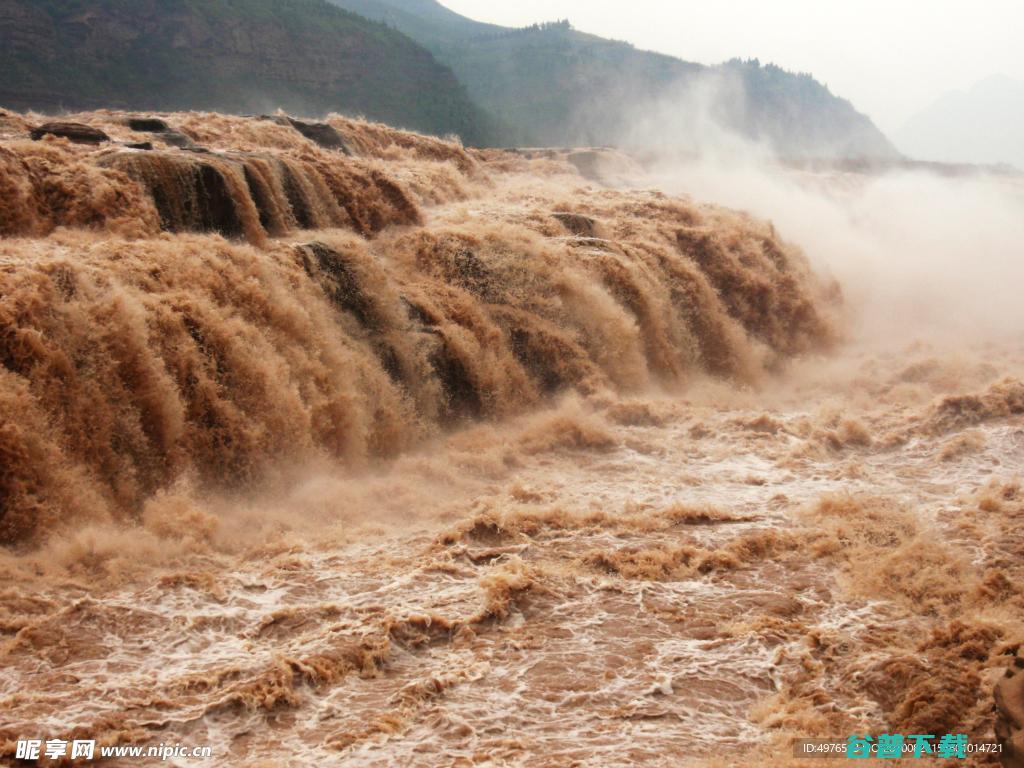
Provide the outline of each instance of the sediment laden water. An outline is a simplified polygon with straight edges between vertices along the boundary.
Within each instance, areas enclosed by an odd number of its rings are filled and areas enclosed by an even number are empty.
[[[965,733],[984,739],[1020,728],[1012,686],[993,713],[993,690],[1005,669],[1023,665],[1020,458],[1024,451],[1024,350],[1010,345],[958,355],[917,346],[893,356],[853,349],[830,361],[812,355],[834,349],[842,324],[839,289],[816,277],[767,222],[651,192],[602,189],[576,172],[597,173],[601,152],[567,163],[560,153],[467,152],[456,145],[338,117],[322,124],[184,113],[133,124],[115,112],[69,117],[104,130],[112,141],[88,146],[26,136],[39,116],[0,116],[0,535],[6,548],[0,562],[0,755],[11,760],[18,738],[97,738],[101,744],[210,743],[216,765],[571,765],[786,764],[792,737],[844,737],[852,732]]]
[[[242,141],[244,152],[79,147],[59,140],[7,142],[3,186],[25,192],[5,199],[4,230],[50,237],[10,239],[3,244],[0,358],[3,362],[0,528],[9,543],[38,537],[70,520],[136,516],[146,499],[188,473],[207,486],[250,487],[282,465],[327,456],[351,466],[400,453],[461,419],[498,419],[533,408],[558,391],[638,390],[705,372],[748,382],[789,356],[831,342],[829,293],[810,275],[803,257],[779,241],[767,224],[651,194],[583,193],[572,204],[553,197],[559,187],[509,194],[508,210],[447,211],[425,225],[411,178],[460,177],[463,191],[473,185],[493,194],[501,178],[458,148],[422,138],[405,149],[399,140],[378,155],[398,154],[394,178],[376,158],[360,159],[318,147],[290,127],[268,120],[178,116],[183,130],[198,123],[223,125],[221,133],[192,132],[203,144]],[[375,128],[341,122],[354,147],[367,147]],[[162,235],[159,231],[210,230],[249,239],[253,246],[208,235]],[[113,134],[114,116],[90,117]],[[269,241],[268,233],[294,235]]]

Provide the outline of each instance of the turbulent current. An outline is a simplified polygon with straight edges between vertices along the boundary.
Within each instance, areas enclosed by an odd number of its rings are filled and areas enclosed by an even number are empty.
[[[1024,743],[1024,676],[1003,677],[1024,664],[1024,487],[1024,349],[1019,332],[965,348],[929,342],[880,345],[851,332],[855,311],[839,286],[765,220],[618,181],[644,170],[610,150],[485,152],[340,116],[314,125],[279,115],[251,119],[210,114],[139,116],[99,111],[40,128],[46,117],[0,113],[0,760],[14,761],[19,739],[92,739],[99,745],[209,744],[212,759],[175,758],[180,765],[550,766],[815,764],[792,753],[794,739],[844,739],[852,733],[966,733],[979,742]]]

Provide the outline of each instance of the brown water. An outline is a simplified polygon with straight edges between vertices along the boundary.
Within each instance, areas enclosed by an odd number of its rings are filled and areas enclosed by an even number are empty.
[[[172,114],[166,119],[212,155],[155,144],[153,151],[24,140],[17,115],[2,122],[0,189],[5,190],[0,242],[0,526],[7,548],[0,561],[0,753],[12,757],[17,738],[97,738],[101,744],[211,744],[214,765],[574,765],[785,764],[793,738],[844,738],[852,732],[964,733],[992,739],[992,687],[1020,651],[1024,496],[1018,481],[1024,447],[1024,347],[1010,337],[968,347],[843,339],[850,308],[766,222],[656,192],[615,190],[588,182],[559,154],[467,153],[457,146],[335,117],[354,156],[318,147],[278,121]],[[135,138],[112,112],[79,116],[121,140]]]

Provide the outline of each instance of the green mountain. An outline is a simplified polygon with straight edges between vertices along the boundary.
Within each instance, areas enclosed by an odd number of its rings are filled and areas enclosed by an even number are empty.
[[[474,105],[451,70],[420,45],[394,28],[346,11],[321,0],[0,0],[0,104],[10,108],[48,111],[105,107],[142,110],[206,109],[237,112],[266,112],[280,107],[290,112],[311,115],[334,111],[355,114],[430,133],[456,133],[469,143],[487,143],[493,139],[488,116]]]
[[[476,101],[508,128],[502,136],[508,144],[574,145],[619,143],[643,116],[655,108],[672,115],[664,130],[686,132],[697,119],[686,112],[695,110],[693,92],[715,92],[710,104],[703,104],[715,121],[748,138],[770,144],[783,155],[891,158],[899,154],[871,121],[807,74],[795,74],[755,61],[734,61],[715,67],[707,67],[580,32],[563,21],[515,30],[476,22],[448,10],[434,0],[330,0],[336,4],[400,30],[430,48],[439,59],[450,65]]]

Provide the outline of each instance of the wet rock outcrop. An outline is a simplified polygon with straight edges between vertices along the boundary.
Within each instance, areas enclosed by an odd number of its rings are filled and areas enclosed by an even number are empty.
[[[70,140],[74,147],[62,141],[28,142],[13,118],[5,122],[13,128],[0,148],[0,233],[42,235],[59,226],[85,226],[96,229],[116,229],[134,235],[161,230],[172,232],[213,232],[255,243],[301,229],[341,228],[369,237],[390,225],[420,223],[421,213],[412,191],[372,159],[374,153],[389,151],[374,131],[374,144],[360,147],[360,157],[354,157],[341,130],[327,123],[308,123],[281,115],[270,121],[203,115],[128,115],[97,113],[82,115],[79,121],[48,122],[32,131],[32,137],[56,136]],[[416,139],[402,136],[407,143]]]
[[[117,169],[143,184],[151,195],[167,231],[213,231],[259,243],[267,235],[279,235],[296,229],[349,228],[368,236],[390,224],[419,222],[419,210],[405,192],[382,174],[341,167],[330,167],[275,154],[156,151],[147,153],[125,152],[103,158],[101,164]]]
[[[777,240],[771,227],[745,216],[647,192],[580,189],[571,168],[563,163],[533,187],[525,176],[474,158],[456,143],[333,116],[327,122],[358,149],[359,157],[323,148],[288,125],[256,118],[194,113],[155,115],[206,148],[202,151],[168,148],[156,131],[134,132],[120,113],[98,112],[74,116],[115,140],[98,146],[28,140],[23,133],[0,138],[0,248],[0,542],[20,544],[89,520],[138,519],[154,496],[186,476],[207,489],[253,488],[305,460],[359,467],[398,454],[467,419],[502,420],[538,407],[562,391],[598,396],[680,384],[696,373],[753,382],[787,356],[826,348],[832,342],[831,293],[814,277],[801,253]],[[121,146],[144,135],[155,137],[150,152]],[[568,207],[553,179],[568,179],[574,202]],[[601,222],[606,241],[567,233],[595,234]]]
[[[40,140],[46,136],[53,136],[67,139],[73,143],[98,145],[110,141],[110,137],[102,130],[85,124],[72,122],[47,122],[31,130],[30,134],[33,140]]]
[[[172,130],[166,121],[160,118],[152,117],[130,117],[126,119],[126,123],[131,130],[139,132],[161,133],[165,133]]]
[[[277,124],[293,128],[306,138],[323,148],[341,151],[347,155],[353,155],[352,151],[341,134],[332,126],[326,123],[320,122],[313,123],[301,121],[291,117],[282,115],[266,116],[263,119],[271,120]]]

